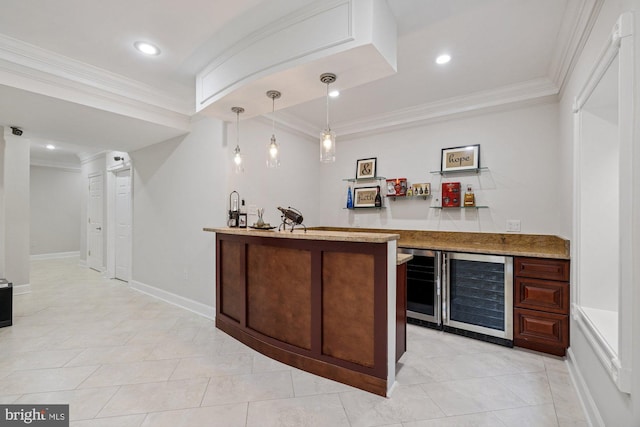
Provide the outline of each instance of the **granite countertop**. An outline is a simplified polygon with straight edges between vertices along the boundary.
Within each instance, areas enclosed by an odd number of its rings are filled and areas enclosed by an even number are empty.
[[[297,229],[292,232],[289,230],[284,231],[268,230],[263,230],[247,228],[204,228],[203,231],[236,235],[275,238],[334,241],[380,243],[396,240],[400,237],[398,233],[388,233],[383,230],[376,232],[358,232],[343,230],[330,230],[308,229],[306,233],[303,229]]]
[[[396,261],[396,265],[401,265],[413,259],[413,255],[411,254],[398,253],[397,256]]]
[[[378,232],[399,234],[398,247],[402,247],[457,252],[476,253],[500,255],[561,259],[570,259],[570,246],[568,240],[552,235],[541,235],[506,233],[449,232],[439,231],[406,230],[388,229],[370,229],[323,227],[317,227],[316,230],[326,230],[373,233]]]

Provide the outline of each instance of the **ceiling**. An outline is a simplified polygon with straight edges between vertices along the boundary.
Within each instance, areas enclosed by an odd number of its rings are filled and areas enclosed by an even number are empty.
[[[102,3],[83,0],[3,0],[3,12],[0,16],[0,126],[20,126],[35,147],[53,141],[69,153],[90,153],[106,149],[130,151],[187,133],[195,112],[195,75],[218,56],[259,29],[313,4],[335,0],[182,0],[111,0]],[[403,125],[474,108],[558,95],[577,51],[602,0],[387,0],[398,27],[397,72],[390,76],[343,90],[340,97],[331,101],[332,128],[340,135],[352,135],[385,127]],[[309,91],[308,101],[276,111],[277,121],[310,136],[323,127],[325,114],[324,87],[288,87],[284,80],[277,89],[285,99],[287,92]],[[163,52],[157,57],[143,57],[131,47],[136,40],[153,41]],[[434,58],[443,51],[451,54],[453,61],[443,66],[435,65]],[[36,157],[56,156],[51,152],[33,152]],[[271,100],[259,92],[265,104],[270,111]],[[333,87],[340,89],[340,75]]]

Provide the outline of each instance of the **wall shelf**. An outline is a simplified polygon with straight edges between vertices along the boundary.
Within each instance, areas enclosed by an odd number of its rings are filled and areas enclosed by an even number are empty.
[[[379,207],[371,206],[373,207],[357,207],[349,208],[345,207],[342,209],[351,210],[358,210],[375,209],[384,209],[387,207],[383,206]]]
[[[477,209],[488,208],[488,206],[468,206],[448,207],[436,206],[432,206],[429,208],[436,209],[448,210],[451,209]]]
[[[343,181],[355,183],[368,182],[373,181],[377,181],[386,180],[386,177],[378,176],[374,177],[368,178],[347,178],[343,179]]]
[[[490,169],[487,167],[482,167],[475,169],[471,169],[456,171],[432,171],[429,173],[434,174],[438,174],[443,176],[467,174],[479,174],[483,172],[487,171]]]

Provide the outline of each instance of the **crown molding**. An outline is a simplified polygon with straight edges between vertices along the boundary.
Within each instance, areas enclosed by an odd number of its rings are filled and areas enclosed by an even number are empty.
[[[488,91],[483,91],[464,96],[457,97],[398,110],[388,113],[380,114],[348,122],[336,122],[331,126],[341,139],[349,139],[367,134],[382,132],[395,128],[427,124],[431,122],[448,120],[473,113],[479,114],[484,112],[506,110],[541,102],[557,101],[558,88],[549,78],[541,78]],[[319,135],[319,129],[316,125],[299,119],[293,114],[286,112],[278,112],[278,118],[274,121],[278,123],[314,139]]]
[[[103,160],[103,158],[106,162],[106,157],[109,151],[104,150],[96,153],[79,153],[77,154],[80,159],[81,165],[84,165],[90,162],[97,160]]]
[[[57,162],[48,160],[39,159],[31,157],[30,160],[30,165],[33,166],[42,167],[53,168],[69,172],[77,172],[77,173],[81,172],[81,166],[78,164],[73,164],[61,162]]]
[[[194,111],[192,100],[181,100],[162,93],[158,89],[136,81],[52,52],[7,36],[0,34],[0,73],[4,74],[3,84],[89,106],[164,124],[169,120],[170,125],[188,128],[189,117]]]
[[[566,7],[562,26],[559,32],[558,40],[554,54],[548,70],[548,74],[552,80],[559,89],[559,96],[562,96],[566,83],[568,82],[577,61],[580,56],[600,12],[605,0],[569,0]],[[573,19],[566,19],[569,17],[573,17]]]

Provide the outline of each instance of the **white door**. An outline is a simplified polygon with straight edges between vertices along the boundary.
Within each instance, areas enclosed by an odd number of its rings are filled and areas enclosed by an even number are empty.
[[[88,218],[87,241],[87,263],[90,268],[100,271],[104,270],[103,251],[103,176],[100,172],[100,174],[89,176],[89,195]]]
[[[115,278],[129,282],[130,266],[131,228],[131,170],[124,170],[116,173],[116,190],[115,213]]]

